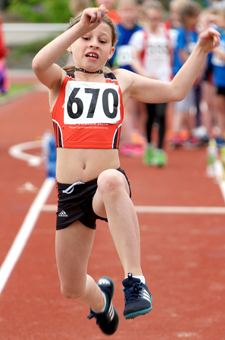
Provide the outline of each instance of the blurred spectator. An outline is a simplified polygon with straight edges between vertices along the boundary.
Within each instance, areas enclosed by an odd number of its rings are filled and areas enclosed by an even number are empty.
[[[9,86],[9,80],[8,71],[6,63],[6,58],[9,51],[6,47],[4,41],[2,26],[2,21],[0,16],[0,89],[1,93],[5,94],[8,90]]]
[[[153,79],[157,79],[168,83],[171,79],[172,74],[171,63],[171,45],[169,32],[163,23],[164,17],[164,10],[159,1],[148,1],[143,4],[143,14],[146,25],[146,29],[137,32],[133,34],[130,44],[135,47],[135,49],[132,66],[136,72],[142,75]],[[165,122],[167,103],[158,104],[146,104],[147,110],[146,135],[147,141],[148,142],[145,153],[144,160],[146,165],[162,166],[166,165],[167,160],[167,156],[164,150],[163,151],[165,133],[166,129]],[[157,148],[154,149],[152,130],[154,121],[156,120],[158,127],[158,133]]]
[[[213,8],[217,8],[216,9],[220,10],[225,8],[225,0],[209,0],[209,2]]]
[[[178,29],[181,25],[180,18],[180,13],[182,6],[188,2],[188,0],[172,0],[169,4],[169,18],[165,23],[167,29],[169,29],[171,42],[173,49],[175,46],[177,41]]]
[[[165,23],[166,28],[169,30],[171,44],[172,50],[172,60],[174,59],[173,55],[177,43],[178,29],[181,25],[180,18],[180,12],[184,4],[185,4],[189,1],[187,0],[173,0],[169,2],[169,16],[167,20]],[[169,124],[168,125],[169,130],[168,132],[168,136],[171,137],[173,132],[172,131],[172,125],[171,127],[173,117],[174,107],[175,103],[168,103],[167,108],[167,112],[168,118],[167,120]]]
[[[207,56],[206,68],[203,77],[202,84],[201,89],[202,87],[201,111],[203,124],[204,129],[200,130],[201,131],[196,130],[198,136],[204,137],[206,141],[216,136],[218,131],[217,120],[218,122],[217,113],[216,98],[215,89],[215,85],[213,80],[212,65],[212,51]],[[199,18],[199,30],[202,31],[206,30],[209,26],[218,26],[218,10],[211,6],[209,6],[202,11]]]
[[[200,125],[200,89],[201,91],[200,83],[203,77],[203,73],[206,65],[202,65],[202,70],[199,74],[194,85],[189,92],[185,99],[179,102],[175,103],[174,110],[174,128],[175,134],[172,139],[172,145],[175,147],[180,146],[184,143],[187,147],[201,145],[201,141],[192,135],[192,129],[199,125]],[[195,1],[189,1],[182,6],[180,13],[180,21],[182,26],[178,30],[178,34],[176,48],[175,46],[173,57],[173,74],[175,75],[188,58],[197,43],[198,38],[198,34],[196,26],[201,12],[200,6]],[[183,129],[188,133],[182,137],[180,135]],[[196,110],[196,114],[191,113],[192,108]]]
[[[131,39],[132,34],[142,29],[142,27],[138,23],[138,17],[137,4],[135,0],[120,0],[118,4],[118,10],[120,14],[121,19],[121,23],[117,24],[116,26],[118,38],[118,41],[116,45],[116,49],[114,54],[110,61],[113,67],[117,67],[125,69],[134,72],[131,66],[133,50],[133,46],[129,45],[130,37]],[[138,103],[134,98],[129,98],[126,103],[124,110],[124,119],[122,129],[120,152],[123,155],[130,156],[139,157],[143,155],[143,148],[144,140],[138,131],[138,124],[139,126],[138,117]]]
[[[117,1],[115,0],[95,0],[96,3],[98,7],[103,4],[105,5],[108,10],[107,16],[110,17],[114,24],[116,24],[120,22],[121,21],[120,16],[117,9]]]
[[[79,14],[81,12],[86,8],[91,7],[91,0],[78,0],[80,1],[74,0],[70,0],[69,3],[69,9],[73,16],[75,16]]]
[[[217,137],[216,135],[217,146],[220,147],[225,144],[225,30],[224,32],[225,26],[225,7],[218,12],[219,19],[218,22],[220,25],[218,28],[221,34],[221,41],[219,47],[213,50],[212,62],[213,68],[213,79],[216,86],[216,103],[218,110],[218,122],[219,132]]]

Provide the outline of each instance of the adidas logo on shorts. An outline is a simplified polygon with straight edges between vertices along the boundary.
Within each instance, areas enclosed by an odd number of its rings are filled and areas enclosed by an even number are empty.
[[[68,217],[67,213],[63,210],[58,214],[58,217]]]

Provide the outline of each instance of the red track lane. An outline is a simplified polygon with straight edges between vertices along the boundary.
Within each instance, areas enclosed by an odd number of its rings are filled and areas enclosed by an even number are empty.
[[[153,310],[147,315],[126,322],[122,315],[124,300],[122,289],[123,271],[106,224],[102,221],[98,222],[95,242],[89,263],[89,272],[96,280],[103,275],[109,276],[114,280],[115,286],[114,303],[120,315],[120,325],[118,331],[111,338],[117,340],[133,340],[139,338],[143,340],[165,340],[188,339],[221,340],[225,339],[225,242],[225,226],[224,215],[190,214],[143,214],[138,214],[140,223],[142,252],[142,264],[149,288],[153,296]],[[70,339],[83,340],[90,339],[94,340],[107,338],[95,324],[94,320],[87,320],[88,308],[82,304],[67,300],[61,297],[54,252],[55,214],[51,212],[42,212],[28,241],[0,297],[0,340],[65,340]],[[43,134],[47,128],[51,128],[51,119],[48,109],[47,93],[37,91],[24,96],[0,107],[0,154],[1,158],[0,177],[1,202],[0,209],[0,263],[2,263],[37,193],[18,190],[27,182],[31,182],[39,191],[45,179],[44,166],[30,167],[24,162],[13,158],[8,154],[8,149],[13,145],[34,140]],[[121,158],[121,165],[125,170],[131,183],[133,201],[135,205],[224,207],[224,201],[219,188],[214,179],[207,178],[205,174],[206,168],[206,149],[198,150],[168,150],[169,160],[168,166],[162,169],[145,167],[140,159]],[[46,203],[55,204],[56,194],[54,189]]]

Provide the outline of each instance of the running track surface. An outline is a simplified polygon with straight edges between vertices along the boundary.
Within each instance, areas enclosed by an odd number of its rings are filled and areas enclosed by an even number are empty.
[[[121,157],[121,165],[125,170],[131,183],[134,206],[167,207],[204,207],[203,213],[170,213],[160,212],[138,213],[140,225],[143,269],[148,285],[153,296],[153,309],[148,315],[132,320],[125,320],[122,315],[124,305],[122,288],[123,272],[105,221],[98,222],[96,237],[89,264],[89,272],[97,281],[102,275],[111,277],[115,284],[114,303],[120,316],[119,330],[111,338],[117,340],[133,340],[138,338],[144,340],[165,340],[188,339],[221,340],[225,339],[225,225],[224,214],[207,214],[207,207],[217,207],[224,208],[224,200],[216,180],[206,176],[206,149],[197,150],[168,150],[169,160],[168,166],[162,169],[145,167],[140,159]],[[0,296],[0,340],[69,340],[103,339],[107,338],[95,324],[94,320],[88,320],[89,309],[82,304],[67,300],[61,296],[54,251],[55,213],[42,210],[27,243],[12,272]],[[1,202],[0,209],[0,264],[2,264],[33,202],[45,179],[44,164],[32,168],[25,162],[11,157],[8,152],[9,148],[14,145],[39,139],[47,129],[52,128],[50,115],[48,111],[48,100],[46,91],[37,90],[10,101],[0,107],[0,154],[1,158],[0,177]],[[54,205],[56,201],[56,193],[54,187],[47,200],[46,205]],[[40,155],[41,149],[33,149],[31,153]],[[33,185],[23,185],[29,182]]]

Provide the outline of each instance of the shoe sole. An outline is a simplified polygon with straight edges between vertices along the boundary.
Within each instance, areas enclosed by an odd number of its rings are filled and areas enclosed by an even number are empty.
[[[144,315],[148,313],[152,310],[152,305],[150,308],[143,310],[139,311],[124,315],[125,319],[133,319],[139,316]],[[152,303],[152,299],[153,300],[151,296],[150,302]]]
[[[136,312],[132,313],[129,314],[124,316],[126,320],[127,319],[133,319],[139,316],[144,315],[151,311],[152,310],[152,306],[151,308]]]

